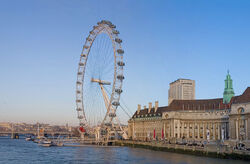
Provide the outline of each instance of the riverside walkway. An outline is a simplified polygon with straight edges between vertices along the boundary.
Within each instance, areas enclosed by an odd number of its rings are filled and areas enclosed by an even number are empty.
[[[222,158],[237,159],[246,160],[250,161],[250,151],[246,150],[236,150],[226,145],[214,144],[207,144],[203,146],[190,146],[186,145],[170,144],[163,141],[154,141],[148,142],[136,141],[118,140],[120,141],[116,141],[116,145],[122,146],[126,146],[140,148],[144,148],[159,151],[175,152],[176,153],[189,154],[201,156],[206,156],[211,157]]]

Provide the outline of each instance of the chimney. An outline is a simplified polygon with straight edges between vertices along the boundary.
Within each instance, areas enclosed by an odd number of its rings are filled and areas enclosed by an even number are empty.
[[[159,101],[155,101],[155,113],[157,111],[159,103],[157,102]]]
[[[150,101],[149,105],[148,112],[149,114],[152,108],[152,103]]]
[[[137,114],[139,114],[141,109],[141,105],[139,104],[138,103]]]

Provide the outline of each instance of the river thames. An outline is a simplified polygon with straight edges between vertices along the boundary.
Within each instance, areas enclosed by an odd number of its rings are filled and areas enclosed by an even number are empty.
[[[11,163],[15,164],[30,163],[84,163],[93,164],[100,163],[115,164],[119,163],[124,164],[129,163],[144,164],[144,163],[169,164],[231,164],[235,163],[240,164],[246,164],[249,162],[243,161],[232,160],[224,159],[220,159],[187,155],[172,153],[155,151],[144,149],[124,147],[63,147],[45,147],[39,146],[35,143],[26,141],[23,139],[14,140],[6,137],[0,137],[0,163]]]

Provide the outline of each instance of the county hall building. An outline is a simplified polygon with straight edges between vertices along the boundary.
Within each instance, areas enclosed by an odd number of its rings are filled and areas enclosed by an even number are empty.
[[[166,140],[176,140],[181,139],[203,141],[224,141],[232,143],[241,141],[249,145],[250,143],[250,86],[239,96],[234,96],[234,92],[232,84],[232,80],[228,72],[225,82],[225,89],[223,94],[223,98],[209,99],[205,99],[199,100],[195,99],[195,83],[193,80],[185,79],[180,79],[170,84],[169,95],[169,106],[158,107],[158,101],[155,102],[154,106],[150,103],[142,109],[140,104],[137,110],[128,122],[128,134],[130,139],[144,141],[165,139]]]

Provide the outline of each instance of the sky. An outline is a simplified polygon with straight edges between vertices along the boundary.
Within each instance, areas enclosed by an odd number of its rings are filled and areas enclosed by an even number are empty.
[[[150,102],[159,101],[160,106],[168,105],[168,93],[169,83],[179,78],[188,78],[196,81],[196,99],[219,98],[223,96],[225,78],[228,69],[232,77],[235,94],[240,96],[250,84],[250,1],[246,0],[161,0],[104,0],[21,0],[0,0],[0,122],[21,122],[34,123],[38,122],[54,124],[64,124],[77,125],[78,121],[75,109],[75,87],[78,63],[82,47],[89,32],[96,23],[102,19],[109,20],[116,25],[120,33],[120,37],[123,41],[122,45],[125,52],[124,57],[125,61],[123,91],[122,98],[132,114],[137,108],[137,104],[146,105]],[[123,120],[129,119],[124,116]]]

